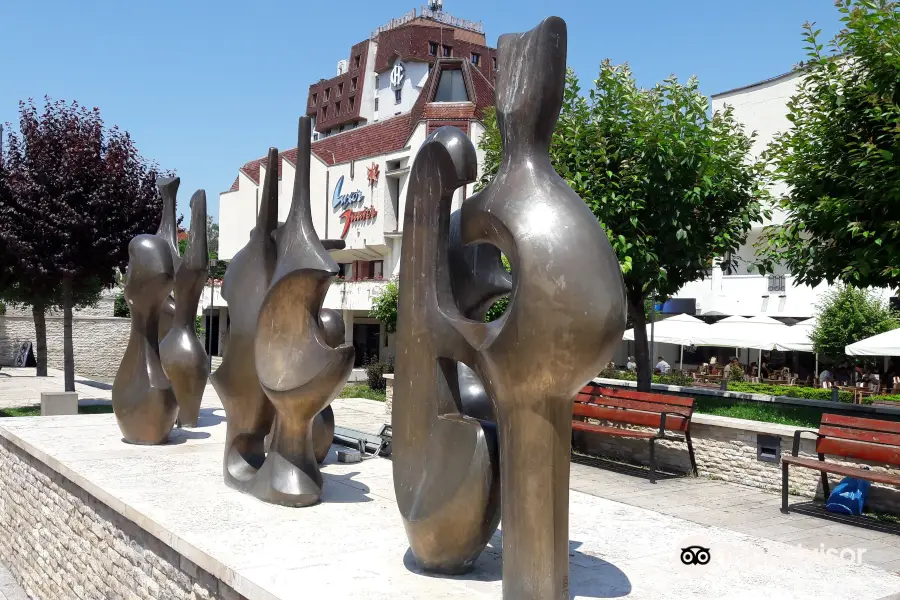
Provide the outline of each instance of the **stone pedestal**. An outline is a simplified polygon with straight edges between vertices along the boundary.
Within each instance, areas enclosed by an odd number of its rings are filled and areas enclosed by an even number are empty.
[[[78,396],[77,392],[41,392],[41,416],[74,415],[78,415]]]
[[[391,423],[392,407],[394,374],[385,374],[382,376],[386,381],[386,392],[385,411],[386,421],[389,425]]]

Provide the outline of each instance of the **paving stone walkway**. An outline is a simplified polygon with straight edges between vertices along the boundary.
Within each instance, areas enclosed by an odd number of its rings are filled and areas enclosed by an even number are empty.
[[[0,600],[27,600],[27,596],[22,588],[21,588],[12,575],[4,565],[0,562]]]

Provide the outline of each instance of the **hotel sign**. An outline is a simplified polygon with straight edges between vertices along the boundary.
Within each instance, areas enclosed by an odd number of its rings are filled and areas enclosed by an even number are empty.
[[[350,209],[345,210],[340,216],[340,218],[345,219],[344,226],[340,238],[344,239],[349,231],[351,223],[370,220],[377,218],[377,211],[373,206],[359,211],[354,211]]]
[[[363,191],[356,191],[346,194],[342,194],[342,187],[344,180],[344,176],[342,175],[337,182],[334,189],[332,203],[333,201],[333,208],[343,208],[355,204],[363,202],[365,198]]]

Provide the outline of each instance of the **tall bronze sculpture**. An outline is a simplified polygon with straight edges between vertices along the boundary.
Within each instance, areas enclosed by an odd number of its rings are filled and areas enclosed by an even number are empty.
[[[174,282],[175,310],[168,333],[160,343],[160,357],[163,368],[172,385],[179,407],[178,421],[181,425],[195,427],[198,422],[202,397],[209,373],[207,354],[196,333],[195,320],[198,305],[208,273],[208,253],[206,225],[206,196],[204,190],[198,190],[191,199],[191,227],[184,256],[176,270]]]
[[[302,116],[299,127],[297,164],[291,208],[284,224],[275,234],[277,256],[274,274],[259,314],[255,344],[256,367],[260,382],[277,413],[275,429],[269,453],[260,473],[266,475],[260,495],[271,502],[294,506],[306,506],[319,501],[323,481],[315,456],[312,433],[314,417],[329,405],[345,383],[353,367],[354,349],[351,345],[330,346],[319,316],[330,282],[338,273],[337,265],[320,241],[313,226],[310,205],[310,162],[311,120]]]
[[[276,249],[272,235],[278,225],[277,149],[269,149],[267,166],[256,224],[246,245],[235,254],[225,273],[222,286],[222,295],[228,304],[230,318],[227,344],[220,367],[212,374],[211,381],[224,407],[227,418],[227,426],[224,463],[224,476],[226,485],[252,494],[253,479],[265,461],[266,453],[265,438],[272,428],[276,413],[261,387],[257,376],[254,349],[258,315],[275,267]]]
[[[503,511],[503,598],[555,600],[568,597],[568,494],[572,401],[578,390],[600,370],[625,330],[625,296],[619,265],[603,230],[584,203],[552,169],[548,147],[562,102],[566,60],[566,28],[563,20],[551,17],[529,32],[500,37],[496,105],[505,157],[492,184],[463,203],[459,219],[459,246],[449,245],[451,197],[456,189],[476,178],[475,148],[459,130],[443,127],[429,136],[412,165],[405,213],[393,413],[393,462],[395,491],[414,557],[425,569],[453,573],[470,567],[489,539],[498,519],[497,491]],[[508,308],[500,319],[488,324],[475,319],[478,303],[487,302],[505,287],[498,269],[479,271],[463,254],[484,244],[499,248],[512,264],[512,289]],[[490,413],[476,398],[467,408],[460,383],[475,377],[490,404]],[[495,418],[500,456],[492,452],[494,431],[484,418]]]
[[[160,364],[158,337],[160,315],[163,303],[172,290],[174,278],[172,255],[164,239],[155,235],[138,235],[129,243],[129,263],[126,275],[125,294],[131,313],[131,331],[128,344],[115,378],[112,390],[112,402],[115,415],[126,442],[138,444],[160,444],[166,441],[176,419],[178,408],[171,385]]]
[[[172,256],[174,268],[177,274],[181,261],[177,237],[177,192],[180,185],[180,177],[161,177],[156,180],[156,185],[163,203],[161,219],[156,235],[162,238],[166,243]],[[164,300],[161,308],[158,334],[159,340],[163,340],[170,329],[175,313],[175,299],[171,292]]]
[[[325,459],[334,436],[334,415],[329,405],[347,379],[353,364],[354,347],[344,344],[345,328],[340,312],[321,308],[331,279],[337,274],[337,266],[326,250],[344,247],[341,240],[320,241],[313,227],[309,203],[310,120],[304,117],[299,126],[298,163],[291,207],[286,223],[277,229],[278,198],[277,193],[278,151],[270,148],[257,223],[246,246],[236,254],[224,276],[223,293],[231,314],[228,344],[221,367],[210,377],[226,411],[228,424],[223,474],[228,485],[269,502],[290,506],[307,506],[320,500],[322,480],[317,463]]]

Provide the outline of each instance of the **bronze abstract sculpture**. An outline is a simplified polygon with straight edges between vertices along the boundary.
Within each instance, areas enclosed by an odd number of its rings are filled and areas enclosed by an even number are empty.
[[[175,273],[178,271],[181,261],[177,240],[177,192],[180,185],[180,177],[161,177],[156,180],[156,185],[163,203],[161,220],[156,235],[162,238],[166,243],[172,256]],[[175,312],[175,299],[171,292],[164,301],[161,308],[158,334],[159,340],[163,340],[171,327]]]
[[[256,224],[246,245],[234,255],[223,278],[222,295],[228,304],[230,318],[227,344],[220,367],[211,376],[211,381],[224,407],[227,418],[227,427],[224,460],[224,476],[226,485],[245,492],[252,492],[253,479],[265,460],[266,452],[265,438],[273,427],[275,412],[258,381],[254,351],[257,321],[260,309],[274,271],[275,261],[275,245],[272,236],[278,225],[277,149],[270,149],[267,160],[267,167]]]
[[[329,405],[347,379],[353,365],[354,347],[344,344],[345,328],[340,312],[321,308],[331,279],[337,274],[337,267],[326,248],[343,248],[343,240],[320,240],[314,231],[310,209],[310,120],[305,117],[300,120],[297,169],[291,207],[286,223],[277,229],[277,196],[278,150],[270,149],[257,224],[246,246],[236,254],[224,276],[223,293],[231,313],[229,340],[221,367],[210,377],[226,411],[228,425],[223,474],[228,485],[269,502],[290,506],[306,506],[319,501],[323,481],[317,463],[325,459],[334,436],[334,415]]]
[[[115,415],[126,442],[138,444],[160,444],[166,441],[176,419],[178,408],[173,390],[160,364],[158,337],[160,315],[163,303],[172,290],[174,275],[172,255],[165,241],[157,235],[138,235],[129,242],[129,263],[126,276],[125,297],[131,312],[131,331],[128,344],[114,381],[111,397]]]
[[[287,219],[275,234],[277,260],[269,289],[260,309],[255,344],[256,367],[260,384],[277,411],[276,426],[267,458],[259,474],[266,476],[258,490],[260,496],[275,503],[293,506],[306,506],[319,501],[323,481],[315,456],[312,431],[314,418],[329,405],[346,381],[352,369],[355,351],[352,345],[330,346],[320,320],[320,313],[330,282],[338,273],[337,265],[320,241],[313,226],[310,205],[310,168],[311,120],[302,116],[299,127],[297,162],[292,202]]]
[[[175,310],[168,333],[159,344],[160,358],[165,373],[171,383],[179,406],[178,423],[185,426],[194,427],[198,423],[201,401],[209,373],[207,354],[196,333],[195,320],[198,305],[208,273],[208,254],[206,224],[206,196],[204,190],[198,190],[191,199],[191,227],[184,256],[176,270],[174,282]]]
[[[562,102],[566,59],[566,24],[559,18],[549,18],[527,33],[500,36],[497,84],[497,116],[505,153],[499,171],[487,188],[463,202],[459,218],[459,246],[447,243],[451,230],[450,207],[454,190],[476,179],[475,147],[459,130],[443,127],[428,137],[412,164],[404,221],[393,414],[393,462],[395,491],[414,557],[427,570],[453,573],[469,568],[489,540],[499,517],[497,493],[503,510],[503,598],[553,600],[568,597],[568,493],[572,404],[576,392],[602,368],[625,327],[625,296],[619,264],[603,230],[585,204],[554,171],[549,160],[549,144]],[[484,244],[498,247],[512,264],[512,289],[508,308],[501,318],[489,324],[476,320],[478,308],[506,287],[496,265],[485,272],[463,254]],[[477,397],[466,407],[460,383],[476,378],[490,403],[490,414]],[[493,450],[494,431],[483,418],[495,417],[500,457]]]

